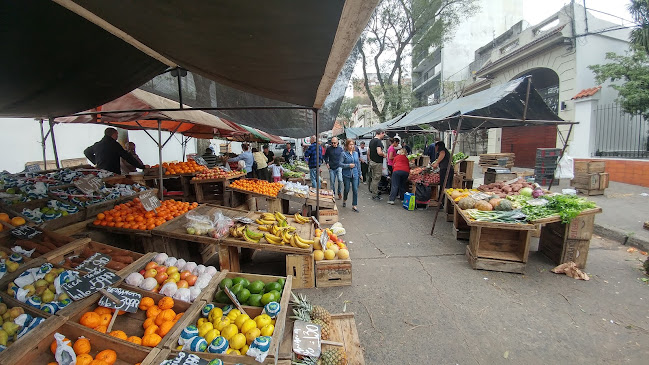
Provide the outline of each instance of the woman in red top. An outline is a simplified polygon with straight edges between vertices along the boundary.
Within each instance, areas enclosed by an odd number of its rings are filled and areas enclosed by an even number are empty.
[[[410,170],[409,160],[406,156],[406,150],[402,148],[398,150],[397,154],[394,159],[393,166],[393,170],[391,179],[392,183],[391,186],[391,190],[389,199],[387,203],[390,204],[394,204],[394,201],[398,194],[399,198],[403,199],[405,193],[407,188],[407,183]]]

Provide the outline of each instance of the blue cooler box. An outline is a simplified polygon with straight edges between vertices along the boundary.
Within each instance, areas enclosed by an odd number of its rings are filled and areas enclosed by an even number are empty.
[[[408,192],[407,191],[404,195],[403,204],[403,208],[410,211],[414,211],[416,205],[415,198],[415,194]]]

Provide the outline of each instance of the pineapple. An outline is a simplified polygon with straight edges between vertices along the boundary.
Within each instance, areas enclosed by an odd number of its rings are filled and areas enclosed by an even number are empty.
[[[345,352],[341,349],[336,348],[332,349],[323,350],[319,358],[311,357],[306,357],[300,360],[291,362],[294,365],[347,365],[347,360]]]
[[[321,339],[325,340],[329,340],[330,325],[325,322],[319,319],[311,319],[309,312],[302,308],[294,308],[293,311],[295,315],[291,318],[300,320],[318,325],[321,327]]]
[[[310,318],[314,319],[318,319],[324,322],[329,326],[331,326],[331,315],[324,307],[317,305],[313,305],[309,303],[304,295],[300,295],[299,297],[292,293],[293,299],[293,305],[297,307],[301,308],[305,310],[309,313]]]

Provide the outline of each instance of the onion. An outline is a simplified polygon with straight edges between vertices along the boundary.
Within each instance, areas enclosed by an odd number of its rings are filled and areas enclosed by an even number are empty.
[[[532,194],[533,199],[534,198],[537,198],[544,195],[543,190],[541,189],[535,189]]]

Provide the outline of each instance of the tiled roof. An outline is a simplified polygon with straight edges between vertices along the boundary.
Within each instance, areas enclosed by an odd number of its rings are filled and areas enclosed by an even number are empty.
[[[602,87],[603,86],[599,86],[591,88],[585,89],[584,89],[570,99],[573,100],[588,97],[595,95]]]

